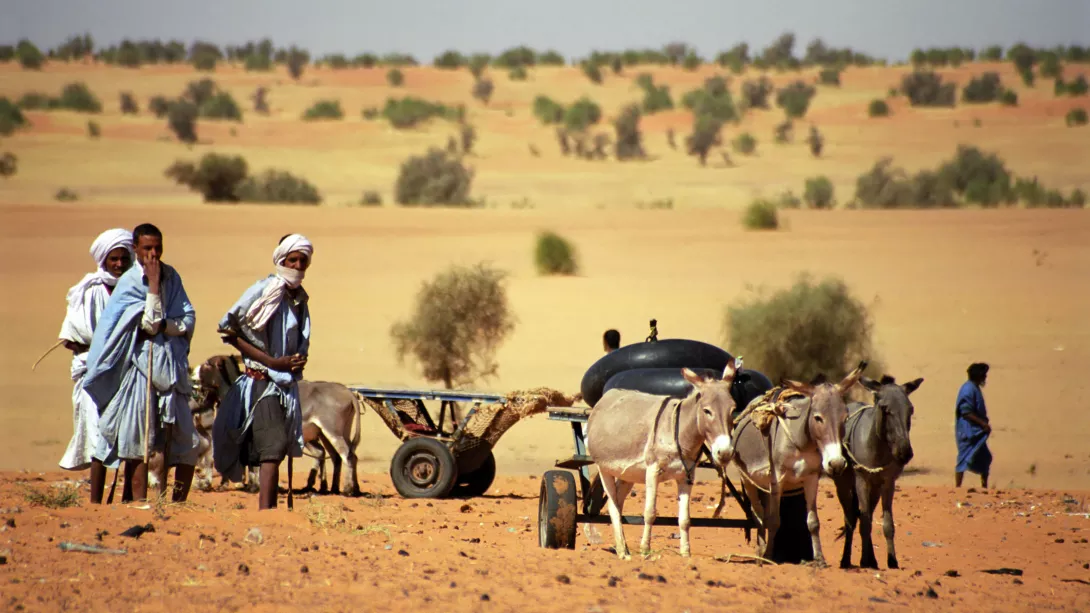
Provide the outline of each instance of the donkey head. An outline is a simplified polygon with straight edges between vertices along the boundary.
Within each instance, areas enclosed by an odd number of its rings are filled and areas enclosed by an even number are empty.
[[[878,410],[876,428],[878,436],[885,440],[892,452],[895,460],[902,465],[907,464],[914,456],[910,439],[911,419],[915,409],[909,397],[923,382],[923,377],[899,386],[892,376],[884,375],[879,382],[862,376],[860,384],[874,393],[874,405]]]
[[[830,475],[838,475],[848,466],[842,451],[842,442],[845,424],[848,414],[844,396],[859,380],[867,364],[863,360],[856,369],[850,373],[840,382],[835,384],[827,381],[824,375],[820,374],[808,384],[789,380],[783,382],[784,386],[810,397],[811,408],[807,426],[811,437],[817,444],[821,452],[823,469]]]
[[[734,426],[732,415],[736,407],[735,402],[730,392],[733,380],[737,372],[736,362],[732,359],[724,371],[721,379],[707,378],[697,374],[687,368],[682,369],[683,376],[695,389],[686,400],[697,402],[696,421],[698,436],[702,438],[706,447],[710,450],[713,460],[721,466],[725,466],[730,460],[733,454],[732,434]]]

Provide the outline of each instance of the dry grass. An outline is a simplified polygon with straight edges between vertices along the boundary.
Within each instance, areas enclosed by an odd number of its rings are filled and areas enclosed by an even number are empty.
[[[45,489],[35,488],[25,484],[22,486],[24,490],[23,496],[26,502],[34,506],[40,506],[52,509],[60,509],[80,506],[80,495],[78,486],[65,483],[47,486]]]

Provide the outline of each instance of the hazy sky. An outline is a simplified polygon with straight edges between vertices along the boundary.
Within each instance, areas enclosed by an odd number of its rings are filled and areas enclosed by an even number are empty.
[[[914,47],[961,45],[976,48],[1022,41],[1035,46],[1074,44],[1090,45],[1090,0],[824,0],[755,0],[732,2],[725,0],[549,0],[529,2],[510,0],[304,0],[0,0],[0,40],[11,43],[25,37],[44,47],[53,47],[72,33],[90,32],[97,44],[110,45],[124,38],[202,39],[224,45],[269,37],[279,46],[298,44],[315,54],[401,51],[427,62],[444,50],[496,52],[521,43],[537,49],[554,48],[568,58],[584,56],[591,50],[657,47],[674,40],[688,42],[706,57],[745,40],[752,48],[765,46],[784,30],[796,33],[796,55],[800,55],[811,38],[822,37],[828,45],[850,47],[880,57],[905,58]]]

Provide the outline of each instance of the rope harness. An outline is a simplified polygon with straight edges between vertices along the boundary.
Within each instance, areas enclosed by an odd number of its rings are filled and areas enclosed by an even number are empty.
[[[879,467],[874,467],[868,466],[859,461],[854,455],[848,442],[851,438],[854,428],[858,423],[858,417],[865,411],[869,409],[875,409],[874,405],[866,405],[851,413],[846,420],[845,429],[845,441],[842,445],[850,460],[854,463],[856,467],[866,472],[873,474],[878,474],[890,466],[889,464]]]
[[[674,415],[674,440],[678,456],[684,470],[687,484],[691,486],[694,482],[694,476],[695,470],[699,462],[699,455],[690,467],[685,459],[679,438],[680,411],[684,400],[679,400],[675,406]],[[649,442],[653,447],[658,430],[659,421],[667,406],[674,398],[666,397],[658,409],[652,430],[651,429]],[[698,401],[700,396],[699,392],[693,401]]]
[[[780,387],[775,387],[764,394],[758,403],[750,403],[739,417],[739,422],[747,416],[752,416],[751,421],[758,429],[768,442],[769,452],[769,471],[773,472],[773,464],[772,441],[775,435],[772,431],[772,423],[778,423],[780,427],[778,431],[783,432],[789,441],[797,450],[802,448],[793,438],[785,420],[788,410],[795,407],[789,403],[793,398],[806,398],[805,394],[792,390]],[[771,490],[760,487],[745,470],[740,470],[739,474],[751,485],[760,491],[770,495]],[[807,420],[812,409],[812,404],[807,407],[805,415]],[[797,417],[792,418],[804,417],[801,412]]]

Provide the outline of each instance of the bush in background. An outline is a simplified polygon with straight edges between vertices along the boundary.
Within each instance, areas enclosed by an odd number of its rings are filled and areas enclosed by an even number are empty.
[[[577,273],[578,269],[575,249],[570,242],[554,232],[544,232],[538,235],[535,250],[535,264],[540,275],[572,275]]]
[[[742,224],[745,229],[750,230],[773,230],[778,229],[779,225],[778,208],[774,202],[763,199],[759,199],[750,203],[746,208],[742,217]]]
[[[821,209],[831,209],[835,204],[835,191],[832,182],[825,176],[819,176],[806,179],[803,198],[807,205],[812,208]]]
[[[120,95],[120,109],[123,114],[138,114],[139,110],[137,103],[131,92],[122,92]]]
[[[888,104],[883,100],[879,99],[873,99],[868,106],[868,116],[873,117],[886,117],[889,115],[890,111]]]
[[[269,169],[256,176],[250,176],[241,181],[236,187],[234,191],[238,201],[260,203],[301,204],[320,204],[321,196],[317,188],[301,177],[297,177],[285,171]]]
[[[473,171],[465,166],[459,158],[436,148],[430,148],[426,154],[419,156],[413,156],[402,163],[395,186],[395,200],[400,204],[406,206],[433,206],[437,205],[460,206],[471,206],[469,195],[473,178]]]
[[[344,118],[344,113],[339,101],[335,99],[326,99],[317,101],[309,108],[305,111],[302,117],[303,121],[310,121],[330,119],[337,120]]]

